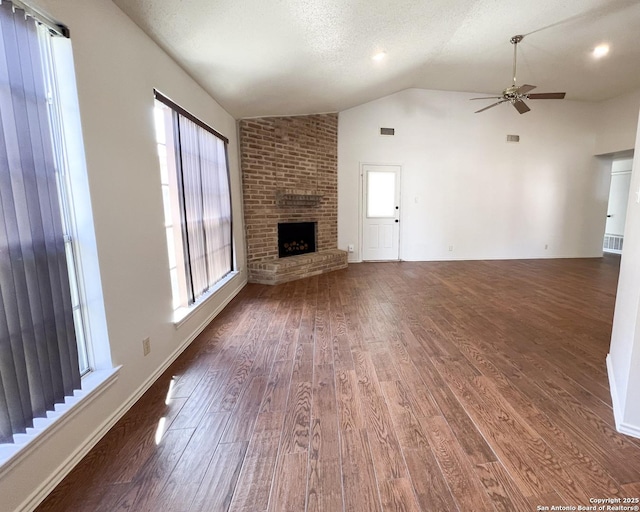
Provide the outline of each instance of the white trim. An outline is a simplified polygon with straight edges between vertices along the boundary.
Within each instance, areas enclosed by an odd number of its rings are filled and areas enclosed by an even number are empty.
[[[14,443],[0,445],[0,480],[24,459],[40,449],[42,445],[48,441],[52,435],[65,428],[70,421],[97,398],[105,392],[116,380],[121,366],[113,369],[92,372],[82,379],[82,389],[75,392],[73,396],[67,397],[64,404],[56,404],[54,411],[47,412],[47,418],[34,418],[34,428],[28,428],[26,434],[14,434]]]
[[[613,412],[615,421],[616,429],[620,432],[620,426],[622,422],[622,412],[621,405],[618,398],[616,383],[614,376],[613,365],[610,352],[606,358],[606,363],[609,382],[610,392],[612,400]]]
[[[364,208],[363,200],[364,194],[364,166],[369,165],[392,166],[399,166],[402,172],[404,164],[402,163],[386,163],[366,161],[360,161],[359,164],[358,203],[358,260],[348,260],[349,263],[356,262],[363,262],[362,255],[363,250]],[[400,200],[402,200],[402,189],[400,189]],[[399,254],[400,256],[400,244],[399,246]],[[402,210],[400,210],[400,214],[402,214]]]
[[[112,416],[105,421],[88,439],[66,458],[63,462],[52,474],[49,479],[45,481],[28,496],[16,510],[15,512],[32,512],[55,488],[88,453],[117,422],[121,416],[115,417]],[[115,370],[119,371],[120,367]]]
[[[175,327],[178,328],[182,325],[199,309],[205,304],[219,291],[234,278],[240,273],[237,271],[232,271],[214,285],[193,304],[191,306],[179,308],[174,311],[174,317],[173,322]],[[210,317],[209,321],[211,321],[215,315],[217,315],[220,310],[220,306],[214,311],[214,316]],[[226,306],[230,299],[225,301],[222,307]],[[238,293],[234,292],[231,298]]]
[[[33,510],[42,502],[82,459],[129,410],[206,327],[222,310],[244,287],[247,283],[246,277],[229,295],[174,351],[169,357],[130,397],[122,406],[103,422],[101,426],[54,471],[49,479],[41,484],[20,506],[15,512],[29,512]]]
[[[85,152],[71,39],[57,38],[50,39],[53,56],[55,62],[54,77],[64,77],[64,80],[58,80],[59,105],[61,110],[61,119],[64,135],[64,145],[67,162],[65,169],[68,192],[67,196],[71,226],[71,235],[74,240],[74,253],[86,340],[90,368],[107,370],[113,367],[109,341],[99,261]]]
[[[613,408],[613,412],[617,431],[623,434],[640,439],[640,427],[628,424],[623,421],[623,413],[617,392],[615,381],[613,366],[610,352],[606,358],[606,363]]]
[[[624,422],[622,422],[618,428],[618,431],[623,434],[628,435],[628,436],[640,439],[640,428],[636,426],[630,425]]]

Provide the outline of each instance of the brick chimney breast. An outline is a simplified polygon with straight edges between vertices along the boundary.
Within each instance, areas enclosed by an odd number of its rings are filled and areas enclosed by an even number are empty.
[[[347,267],[347,253],[337,249],[337,144],[338,114],[319,114],[306,116],[257,118],[240,120],[241,163],[243,180],[243,195],[249,281],[275,284]],[[282,259],[278,258],[278,226],[279,222],[317,222],[316,252]]]

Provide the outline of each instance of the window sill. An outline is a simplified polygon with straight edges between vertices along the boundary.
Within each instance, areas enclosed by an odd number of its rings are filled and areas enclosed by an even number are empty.
[[[35,418],[34,423],[34,428],[27,429],[27,433],[14,435],[14,444],[0,444],[0,480],[16,464],[26,457],[40,449],[42,444],[46,442],[53,434],[65,428],[67,423],[110,387],[117,379],[121,366],[107,370],[97,370],[91,372],[82,378],[82,389],[74,392],[73,396],[67,398],[64,404],[55,404],[55,411],[49,411],[46,418]]]
[[[180,308],[174,311],[174,315],[173,322],[176,329],[182,325],[198,310],[203,306],[225,286],[235,278],[239,273],[239,271],[232,271],[217,283],[208,291],[204,295],[199,298],[197,302],[190,306]]]

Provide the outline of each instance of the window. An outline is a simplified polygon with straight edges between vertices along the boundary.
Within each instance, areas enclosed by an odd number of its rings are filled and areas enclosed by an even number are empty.
[[[34,419],[44,417],[81,387],[81,375],[89,371],[89,364],[74,243],[64,131],[59,98],[59,84],[52,43],[53,38],[69,36],[66,29],[46,20],[18,2],[5,1],[0,4],[0,444],[13,442],[15,436],[34,426]]]
[[[227,151],[228,139],[156,91],[155,117],[165,215],[165,222],[174,305],[176,311],[192,306],[205,297],[233,271],[231,203]]]

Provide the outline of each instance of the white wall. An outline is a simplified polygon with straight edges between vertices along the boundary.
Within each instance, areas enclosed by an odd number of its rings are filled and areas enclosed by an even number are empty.
[[[46,489],[52,478],[60,478],[75,453],[129,403],[132,398],[155,378],[159,370],[222,304],[246,283],[238,146],[235,121],[109,0],[42,0],[39,7],[70,27],[73,47],[97,246],[112,361],[123,368],[116,383],[67,424],[66,429],[51,436],[37,453],[19,461],[0,480],[0,510],[16,510]],[[154,86],[230,139],[229,149],[234,213],[234,234],[237,241],[236,255],[242,272],[215,297],[177,329],[172,322],[172,306],[158,161],[156,153],[152,110]],[[152,352],[143,358],[141,342],[147,335],[151,338]]]
[[[637,201],[637,194],[640,189],[640,174],[637,151],[635,152],[624,229],[624,249],[622,254],[610,349],[607,359],[607,364],[616,425],[619,431],[640,438],[640,402],[638,395],[640,384],[640,268],[637,264],[640,253],[640,205]],[[610,160],[617,154],[626,153],[640,145],[640,139],[638,111],[640,110],[640,90],[598,104],[596,154],[607,155]],[[613,160],[612,170],[620,170],[621,165],[628,167],[628,162],[617,163]]]
[[[595,154],[599,155],[625,151],[634,148],[638,120],[637,113],[640,108],[640,89],[600,103],[596,106],[598,114],[596,127],[597,131]]]
[[[401,237],[401,259],[409,260],[592,257],[601,256],[610,178],[610,162],[594,157],[596,109],[590,104],[568,101],[530,101],[531,112],[520,116],[510,105],[501,105],[480,114],[473,113],[485,103],[469,100],[475,94],[411,89],[341,112],[339,119],[338,173],[339,207],[339,248],[346,249],[349,244],[359,245],[360,163],[402,164]],[[379,127],[394,127],[395,137],[379,136]],[[520,144],[506,143],[506,134],[520,134]],[[358,261],[361,255],[356,251],[350,260]]]
[[[607,363],[617,429],[640,438],[640,401],[637,396],[640,389],[640,317],[640,266],[638,262],[640,255],[640,206],[637,195],[640,190],[640,164],[637,151],[634,158],[624,234],[624,249],[622,254],[610,350]],[[637,131],[635,145],[640,148],[640,131]]]

